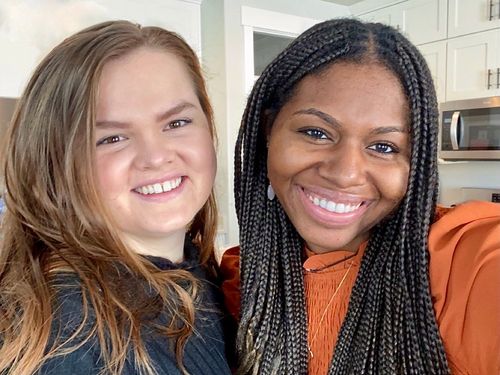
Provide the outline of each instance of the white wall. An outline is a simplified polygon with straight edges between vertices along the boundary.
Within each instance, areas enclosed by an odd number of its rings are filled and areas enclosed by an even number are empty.
[[[217,181],[219,200],[219,208],[223,217],[222,230],[226,233],[225,245],[233,245],[238,243],[238,232],[233,193],[233,172],[234,148],[241,119],[246,101],[244,55],[245,57],[244,34],[242,22],[242,6],[283,13],[290,15],[314,19],[319,21],[332,18],[350,15],[348,7],[315,0],[203,0],[202,5],[202,58],[207,75],[209,88],[215,109],[215,113],[219,131],[219,170]]]
[[[449,206],[453,204],[459,203],[463,200],[461,188],[483,188],[500,189],[500,162],[496,161],[469,161],[467,162],[458,162],[443,164],[439,165],[439,170],[440,192],[439,202],[444,205]]]
[[[229,213],[228,204],[230,191],[228,185],[228,162],[227,157],[229,149],[232,145],[227,142],[229,137],[226,126],[227,121],[226,68],[225,58],[224,25],[224,0],[204,0],[201,6],[201,17],[202,39],[201,43],[202,51],[202,60],[203,68],[211,102],[214,109],[214,118],[218,135],[217,157],[218,163],[217,173],[215,185],[216,195],[220,213],[219,218],[219,247],[224,247],[226,242],[227,222]]]
[[[101,21],[112,19],[125,19],[145,25],[154,25],[163,27],[180,33],[196,51],[200,52],[200,0],[149,0],[145,2],[132,0],[0,0],[0,97],[19,97],[29,77],[37,64],[50,50],[54,46],[69,35],[83,28]]]

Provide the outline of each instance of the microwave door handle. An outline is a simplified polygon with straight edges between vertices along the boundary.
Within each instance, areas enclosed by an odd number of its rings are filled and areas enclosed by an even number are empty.
[[[460,119],[460,111],[455,111],[452,116],[452,118],[450,128],[450,136],[453,150],[457,150],[459,149],[458,140],[458,136],[457,132],[458,128],[458,124]]]

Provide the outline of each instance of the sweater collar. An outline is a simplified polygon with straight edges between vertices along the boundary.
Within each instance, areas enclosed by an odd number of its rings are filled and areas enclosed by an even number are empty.
[[[166,258],[155,256],[144,256],[158,268],[162,270],[173,270],[178,269],[189,270],[194,268],[199,265],[199,260],[200,252],[198,248],[194,245],[189,235],[186,233],[184,244],[184,261],[175,263]]]

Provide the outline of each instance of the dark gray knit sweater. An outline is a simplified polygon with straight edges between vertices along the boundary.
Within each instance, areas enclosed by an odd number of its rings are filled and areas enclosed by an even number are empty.
[[[183,363],[190,375],[223,375],[231,373],[225,355],[225,343],[222,325],[223,315],[220,310],[221,302],[217,287],[208,281],[204,270],[198,263],[198,251],[186,237],[185,260],[182,264],[174,264],[164,258],[148,257],[157,267],[164,270],[173,269],[184,269],[191,272],[202,281],[203,286],[201,298],[201,306],[209,308],[196,312],[194,334],[188,339],[184,351]],[[62,339],[71,337],[83,319],[82,313],[83,309],[81,292],[77,276],[66,274],[57,281],[60,292],[57,299],[57,308],[52,328],[52,338],[58,337],[58,343]],[[97,337],[91,334],[91,339],[76,350],[68,354],[53,358],[45,362],[37,374],[42,375],[66,374],[71,375],[88,375],[99,374],[103,369],[103,362],[100,356],[100,349]],[[176,362],[172,342],[151,328],[145,328],[143,332],[143,338],[146,349],[158,374],[181,374]],[[139,374],[134,364],[133,354],[131,350],[122,373],[126,375]],[[88,331],[79,335],[70,341],[67,346],[71,347],[83,340]],[[162,324],[168,320],[164,313],[154,317],[154,323]],[[88,327],[92,325],[91,318]]]

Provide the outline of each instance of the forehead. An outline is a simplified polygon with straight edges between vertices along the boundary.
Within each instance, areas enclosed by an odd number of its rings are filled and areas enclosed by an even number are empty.
[[[409,127],[409,116],[408,103],[401,84],[396,75],[380,64],[368,64],[346,63],[342,62],[334,64],[317,74],[311,74],[302,79],[295,88],[290,98],[278,113],[279,118],[294,118],[297,114],[312,109],[318,110],[336,119],[339,123],[350,124],[359,124],[368,129],[378,126],[396,125],[405,127]]]
[[[315,91],[327,92],[331,94],[341,95],[346,92],[355,91],[361,91],[367,93],[371,93],[375,92],[381,95],[385,93],[404,96],[403,88],[399,79],[396,74],[380,63],[366,63],[341,62],[330,65],[317,73],[310,74],[300,81],[297,87],[299,91],[305,88],[311,89],[315,86]]]
[[[127,114],[133,115],[139,109],[150,108],[156,110],[163,109],[181,101],[194,103],[198,105],[198,100],[193,82],[183,60],[171,53],[159,49],[147,47],[141,47],[125,55],[112,60],[105,64],[100,79],[97,100],[97,108],[98,116],[115,115],[119,112],[121,117]]]
[[[173,53],[167,51],[156,47],[143,46],[132,50],[125,54],[107,61],[104,65],[101,75],[100,84],[102,85],[110,81],[121,81],[125,85],[129,80],[124,78],[131,76],[137,77],[145,80],[149,78],[152,80],[158,79],[158,77],[151,78],[152,75],[158,74],[165,75],[168,79],[172,81],[184,79],[191,80],[186,65],[182,59]]]
[[[374,106],[399,108],[407,113],[408,109],[408,102],[401,83],[397,75],[382,65],[370,63],[363,64],[346,62],[340,62],[330,66],[316,74],[311,74],[302,79],[295,88],[289,103],[298,102],[305,103],[312,102],[326,105],[337,106],[341,105],[354,107],[370,103]]]

